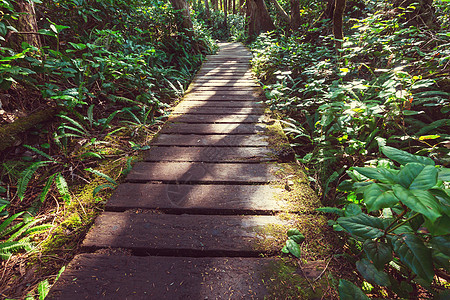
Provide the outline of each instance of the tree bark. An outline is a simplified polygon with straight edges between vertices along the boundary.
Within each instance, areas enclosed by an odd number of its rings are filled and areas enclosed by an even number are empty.
[[[300,4],[299,0],[290,0],[291,13],[290,20],[290,27],[292,31],[298,31],[300,26],[301,26]]]
[[[25,0],[16,0],[14,6],[15,10],[20,13],[16,23],[14,23],[14,27],[18,30],[18,33],[13,35],[12,39],[10,41],[13,49],[17,51],[22,51],[21,43],[25,42],[34,47],[41,48],[42,46],[40,36],[37,34],[31,34],[33,33],[37,33],[38,29],[35,10],[34,6],[34,2]],[[28,34],[19,34],[23,32]]]
[[[227,18],[228,16],[228,0],[223,0],[224,6],[224,27],[227,28],[228,28]]]
[[[193,24],[191,19],[189,6],[185,0],[170,0],[171,3],[174,9],[178,11],[181,15],[181,23],[182,29],[185,33],[190,39],[192,43],[192,46],[195,52],[199,52],[199,47],[195,40]]]
[[[210,19],[211,16],[210,11],[209,4],[209,0],[204,0],[205,10],[206,15],[207,19]]]
[[[232,2],[232,13],[235,14],[236,14],[236,0],[231,0]]]
[[[212,0],[212,6],[214,11],[217,11],[218,9],[218,0]]]
[[[264,31],[270,31],[275,29],[274,25],[267,10],[264,0],[247,0],[247,8],[246,12],[248,20],[247,28],[248,32],[248,36],[252,39]]]
[[[342,47],[342,41],[344,37],[343,32],[343,17],[345,9],[346,1],[347,0],[335,0],[335,4],[333,16],[333,32],[335,40],[335,44],[337,49],[341,49]]]
[[[290,24],[291,20],[289,16],[286,12],[281,6],[277,0],[271,0],[272,4],[273,4],[277,11],[277,13],[281,20],[283,20],[285,23]]]

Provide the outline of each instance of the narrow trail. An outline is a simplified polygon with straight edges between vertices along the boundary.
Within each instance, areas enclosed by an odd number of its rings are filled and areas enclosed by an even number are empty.
[[[106,210],[99,216],[83,242],[83,253],[76,256],[50,292],[48,299],[262,299],[269,293],[265,282],[265,272],[275,260],[280,248],[280,242],[273,234],[265,232],[267,228],[287,228],[289,221],[278,217],[277,213],[292,209],[283,199],[284,187],[280,184],[285,176],[280,163],[292,157],[290,150],[279,146],[280,137],[274,137],[270,129],[275,122],[265,115],[261,99],[261,90],[251,77],[249,69],[250,52],[239,43],[221,43],[219,53],[208,57],[184,98],[174,110],[168,122],[153,141],[144,161],[135,165],[124,183],[120,185],[106,205]]]

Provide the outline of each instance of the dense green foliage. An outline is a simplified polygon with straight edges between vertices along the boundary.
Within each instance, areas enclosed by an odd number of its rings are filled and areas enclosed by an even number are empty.
[[[405,14],[417,8],[412,6],[393,15],[391,6],[383,1],[365,1],[365,10],[348,11],[344,20],[346,28],[343,49],[336,51],[328,20],[318,18],[324,7],[306,4],[302,12],[305,22],[299,31],[288,35],[278,32],[261,35],[252,45],[254,50],[253,69],[264,85],[269,107],[284,119],[285,131],[290,137],[298,158],[307,168],[311,182],[322,195],[324,204],[339,206],[321,209],[325,212],[339,214],[337,221],[330,220],[335,229],[350,234],[351,255],[357,255],[357,269],[364,279],[377,287],[375,293],[381,293],[380,286],[389,287],[389,292],[402,297],[417,297],[417,285],[425,287],[432,293],[439,293],[435,272],[442,274],[448,271],[449,252],[441,246],[449,243],[448,210],[450,203],[448,168],[450,164],[450,121],[447,116],[450,111],[450,84],[448,79],[450,59],[450,36],[448,28],[449,7],[447,2],[436,2],[437,20],[442,22],[440,28],[430,28],[418,25],[412,26],[405,21]],[[354,296],[360,292],[350,291],[352,285],[343,283],[340,289],[342,298],[345,292]],[[369,283],[364,290],[374,291]],[[391,161],[382,159],[382,151]]]

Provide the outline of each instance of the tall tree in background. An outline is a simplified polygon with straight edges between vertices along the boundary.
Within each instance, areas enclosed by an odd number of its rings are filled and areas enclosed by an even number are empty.
[[[33,1],[21,0],[17,0],[14,4],[14,9],[20,14],[15,22],[13,22],[13,26],[19,31],[14,33],[12,38],[10,42],[12,46],[15,50],[20,51],[21,49],[21,43],[25,42],[29,44],[38,48],[41,48],[41,43],[40,36],[37,34],[38,28],[36,20],[36,16],[35,9]]]
[[[290,28],[293,32],[294,31],[298,30],[301,25],[302,22],[300,12],[300,4],[299,0],[290,0],[291,13],[290,18]]]
[[[209,0],[204,0],[205,10],[207,19],[210,19],[211,15],[210,15]]]
[[[227,20],[228,16],[228,8],[229,0],[223,0],[224,2],[224,27],[227,28],[228,26]]]
[[[346,4],[346,0],[335,0],[334,10],[333,17],[333,32],[335,39],[335,44],[337,49],[341,49],[342,47],[342,41],[344,37],[343,32],[343,17],[345,9]]]
[[[248,21],[247,25],[248,37],[253,38],[260,33],[266,31],[270,31],[275,29],[272,19],[271,19],[266,6],[264,0],[246,0],[246,14]]]
[[[271,0],[271,1],[275,8],[280,19],[284,21],[285,23],[290,24],[291,20],[289,16],[283,8],[279,3],[277,0]]]
[[[192,42],[192,46],[194,50],[194,51],[199,52],[199,47],[195,41],[193,24],[191,18],[189,6],[185,0],[170,0],[171,4],[172,4],[173,8],[179,12],[181,17],[181,26],[182,26],[181,30],[189,37]]]

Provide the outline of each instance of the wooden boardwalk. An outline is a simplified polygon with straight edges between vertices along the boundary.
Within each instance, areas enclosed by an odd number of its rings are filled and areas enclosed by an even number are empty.
[[[251,77],[249,66],[250,53],[243,45],[235,43],[223,43],[218,54],[208,57],[183,100],[174,110],[172,116],[151,145],[144,161],[136,164],[128,176],[125,183],[121,184],[108,202],[105,211],[99,216],[83,242],[83,253],[76,256],[50,292],[49,299],[263,299],[268,293],[263,274],[276,259],[270,256],[279,253],[281,243],[262,229],[273,226],[287,226],[286,221],[277,217],[276,213],[286,210],[287,204],[280,200],[285,190],[282,185],[276,184],[280,179],[279,152],[271,146],[268,127],[274,124],[264,114],[264,107],[260,104],[261,90]]]

